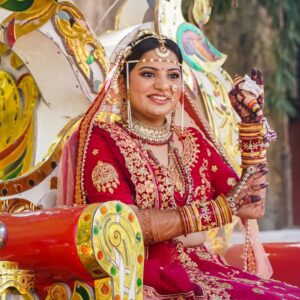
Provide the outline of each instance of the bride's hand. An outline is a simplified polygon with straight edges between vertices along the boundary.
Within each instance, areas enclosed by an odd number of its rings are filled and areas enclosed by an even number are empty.
[[[263,112],[264,104],[264,85],[262,73],[261,71],[252,68],[251,73],[251,78],[247,75],[243,78],[240,76],[236,76],[234,80],[232,89],[229,93],[229,97],[232,105],[235,110],[240,117],[243,123],[257,123],[261,122],[264,118]]]
[[[240,207],[237,214],[241,219],[258,219],[264,216],[265,210],[265,200],[260,200],[259,202],[247,204]]]
[[[265,197],[265,193],[267,186],[266,179],[266,175],[268,172],[268,168],[267,164],[258,164],[260,165],[248,167],[243,173],[242,177],[226,196],[229,203],[233,210],[233,212],[238,213],[241,208],[249,205],[255,203],[261,202]],[[256,205],[251,205],[250,208],[256,208]]]

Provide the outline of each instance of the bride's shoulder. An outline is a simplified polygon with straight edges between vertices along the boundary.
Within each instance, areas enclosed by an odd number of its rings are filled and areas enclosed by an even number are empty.
[[[92,131],[92,135],[94,134],[98,136],[102,136],[103,138],[117,140],[126,140],[130,139],[130,135],[128,133],[125,129],[123,125],[118,122],[95,122],[93,125]]]
[[[181,138],[190,137],[190,138],[193,137],[202,140],[204,140],[204,134],[200,130],[193,127],[185,127],[183,128],[179,126],[176,126],[175,129],[176,134]]]
[[[119,123],[115,122],[111,122],[95,121],[93,125],[92,131],[97,130],[112,132],[110,131],[120,131],[121,129],[121,127]]]

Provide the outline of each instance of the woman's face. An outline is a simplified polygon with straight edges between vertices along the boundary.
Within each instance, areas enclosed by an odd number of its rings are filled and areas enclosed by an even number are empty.
[[[149,62],[150,59],[158,60],[160,58],[156,55],[155,50],[147,51],[140,59],[140,62],[136,64],[130,73],[129,80],[130,99],[132,114],[137,120],[155,125],[161,125],[164,123],[166,115],[170,113],[175,107],[180,97],[182,81],[182,76],[180,66],[174,63],[162,62],[155,61]],[[178,62],[176,55],[170,50],[170,55],[166,58]],[[141,62],[142,59],[146,59],[148,62]]]

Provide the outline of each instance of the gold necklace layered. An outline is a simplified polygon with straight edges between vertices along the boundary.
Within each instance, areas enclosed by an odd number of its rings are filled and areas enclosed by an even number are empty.
[[[170,128],[170,126],[166,120],[163,125],[159,126],[156,126],[142,122],[133,118],[132,119],[132,127],[130,128],[126,126],[129,133],[135,138],[139,139],[144,142],[148,144],[155,145],[160,145],[167,144],[170,140],[172,136],[172,132]]]

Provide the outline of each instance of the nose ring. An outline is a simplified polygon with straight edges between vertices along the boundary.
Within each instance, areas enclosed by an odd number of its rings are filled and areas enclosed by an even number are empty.
[[[175,85],[171,85],[170,88],[172,97],[173,96],[174,96],[177,90],[177,86]]]

